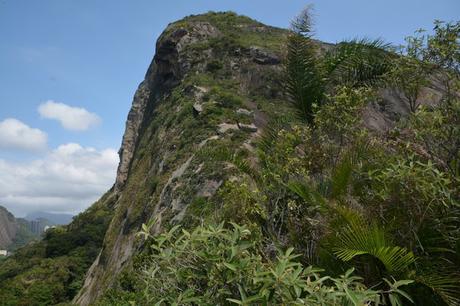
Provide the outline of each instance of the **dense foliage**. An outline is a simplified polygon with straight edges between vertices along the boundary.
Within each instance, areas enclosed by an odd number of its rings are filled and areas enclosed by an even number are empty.
[[[103,238],[112,214],[109,204],[103,202],[108,200],[104,197],[91,208],[75,217],[74,221],[70,225],[53,229],[47,231],[44,238],[38,242],[30,244],[18,250],[11,256],[0,262],[0,300],[2,305],[53,305],[70,301],[81,287],[85,273],[96,257],[101,247]]]
[[[382,305],[383,301],[380,295],[384,294],[397,305],[402,305],[402,301],[409,296],[398,287],[409,284],[411,281],[388,281],[389,288],[385,293],[368,289],[360,282],[361,278],[353,275],[353,268],[336,278],[321,276],[321,270],[304,266],[295,259],[301,255],[294,255],[292,247],[284,252],[262,250],[260,240],[246,227],[233,224],[227,228],[221,224],[217,226],[200,226],[189,232],[177,226],[165,233],[152,238],[147,227],[141,234],[149,239],[152,253],[148,259],[148,265],[143,268],[136,289],[140,293],[124,297],[124,303],[130,302],[139,305],[182,305],[186,304],[203,305],[222,305],[226,304],[247,305],[257,304],[264,305],[270,304],[279,305],[363,305],[367,304]],[[101,304],[123,304],[121,300],[109,295]]]

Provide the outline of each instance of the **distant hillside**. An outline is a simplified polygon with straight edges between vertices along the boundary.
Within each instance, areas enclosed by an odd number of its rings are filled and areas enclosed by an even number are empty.
[[[26,215],[25,219],[29,221],[31,221],[39,219],[45,219],[49,221],[52,225],[66,225],[70,223],[72,221],[73,215],[67,214],[61,214],[51,213],[40,211],[36,211],[38,212],[33,212]]]
[[[72,216],[64,214],[56,214],[41,212],[32,213],[26,216],[26,218],[17,218],[4,207],[0,206],[0,249],[7,250],[12,252],[34,240],[39,240],[44,231],[46,226],[63,225],[70,223]]]
[[[31,224],[30,221],[21,218],[17,218],[16,221],[17,229],[16,234],[13,239],[11,244],[6,248],[8,251],[13,252],[29,243],[30,242],[35,240],[39,240],[41,236],[41,232],[37,233],[34,233],[31,228]]]
[[[1,206],[0,207],[0,249],[6,249],[12,243],[14,238],[16,235],[18,229],[18,225],[14,216],[5,208]]]

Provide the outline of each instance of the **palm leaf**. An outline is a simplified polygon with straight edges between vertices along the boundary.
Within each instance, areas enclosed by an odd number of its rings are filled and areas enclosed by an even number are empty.
[[[324,88],[318,63],[316,46],[311,39],[296,33],[292,33],[288,39],[288,53],[285,67],[286,75],[285,87],[292,103],[297,110],[301,118],[305,119],[307,122],[312,123],[313,121],[315,106],[322,103],[324,92]]]
[[[355,144],[348,149],[342,156],[342,157],[332,170],[330,181],[330,197],[333,199],[337,199],[342,196],[344,196],[349,188],[354,182],[352,181],[353,177],[352,175],[355,170],[359,167],[363,159],[368,154],[369,150],[369,143],[360,141]]]
[[[335,255],[340,259],[344,261],[349,261],[360,255],[370,255],[379,260],[384,266],[386,270],[390,273],[400,272],[408,269],[409,266],[415,262],[415,257],[413,253],[402,247],[392,245],[386,237],[385,230],[376,224],[367,225],[363,218],[354,218],[349,225],[344,228],[338,235],[337,244],[333,249]]]
[[[328,209],[328,203],[324,197],[314,188],[313,188],[306,183],[302,181],[290,181],[286,186],[287,188],[301,198],[304,202],[316,207],[320,209]]]
[[[381,80],[383,75],[390,70],[391,63],[389,50],[391,46],[379,39],[374,40],[364,39],[355,39],[348,41],[344,41],[340,43],[331,51],[326,54],[324,62],[326,72],[329,77],[330,82],[337,84],[345,84],[353,87],[368,86],[372,86],[376,84]]]
[[[439,273],[435,273],[431,272],[418,272],[416,279],[417,282],[422,284],[426,286],[432,290],[436,294],[448,305],[460,305],[460,297],[459,299],[460,286],[459,275],[440,275]]]
[[[309,37],[312,35],[313,29],[313,18],[311,13],[313,9],[312,5],[307,5],[291,22],[291,30],[297,34],[301,35],[305,37]]]
[[[352,161],[348,158],[344,158],[333,170],[331,178],[331,198],[335,199],[345,194],[347,190],[352,177],[353,165]]]
[[[290,118],[282,117],[274,120],[270,120],[269,124],[263,128],[263,132],[257,144],[257,148],[261,150],[263,153],[267,153],[271,152],[273,148],[273,144],[275,143],[278,138],[278,134],[280,130],[287,126],[287,122],[291,122]]]

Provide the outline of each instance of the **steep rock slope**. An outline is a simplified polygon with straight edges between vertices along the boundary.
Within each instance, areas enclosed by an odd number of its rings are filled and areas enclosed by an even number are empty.
[[[113,281],[115,276],[126,266],[138,247],[135,236],[141,225],[155,218],[157,227],[170,222],[178,222],[190,216],[187,212],[190,205],[198,200],[213,197],[221,184],[231,176],[232,169],[218,169],[202,154],[207,148],[244,146],[251,149],[252,142],[266,123],[268,114],[273,117],[289,112],[288,106],[283,102],[280,77],[283,37],[286,31],[263,25],[247,18],[229,14],[210,14],[188,18],[170,25],[158,39],[155,56],[135,95],[126,125],[126,130],[120,151],[120,163],[114,191],[118,197],[115,215],[105,237],[103,249],[87,274],[84,286],[74,301],[84,306],[95,300]]]
[[[16,235],[18,229],[18,225],[14,216],[4,207],[0,206],[0,249],[6,249],[10,246],[14,239]]]
[[[108,198],[115,200],[114,215],[106,234],[101,252],[87,273],[84,285],[73,301],[79,305],[88,305],[100,297],[113,282],[123,269],[129,268],[132,258],[143,246],[136,236],[143,223],[155,221],[155,231],[168,224],[195,222],[206,214],[208,204],[218,196],[219,187],[228,180],[234,180],[232,165],[225,167],[215,163],[208,155],[209,150],[230,149],[243,151],[248,162],[256,162],[255,150],[257,138],[268,123],[292,114],[292,109],[283,94],[282,62],[287,31],[267,26],[247,18],[230,13],[210,13],[204,15],[192,16],[169,25],[157,41],[156,53],[143,81],[136,92],[128,118],[120,152],[120,162],[114,188],[109,193]],[[409,111],[407,105],[397,94],[384,91],[380,100],[368,106],[364,120],[367,126],[381,132],[391,126],[395,119]],[[426,95],[430,97],[437,94],[434,89],[426,88]],[[322,49],[326,50],[332,46],[324,44]]]

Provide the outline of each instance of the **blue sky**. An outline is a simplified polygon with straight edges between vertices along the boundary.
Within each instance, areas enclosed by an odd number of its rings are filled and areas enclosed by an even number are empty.
[[[116,165],[114,154],[120,144],[126,117],[136,87],[142,79],[154,53],[155,40],[168,23],[188,15],[210,11],[232,10],[271,25],[287,27],[290,20],[308,3],[314,3],[316,19],[316,37],[321,40],[333,42],[346,38],[360,37],[383,38],[390,43],[401,44],[404,38],[418,28],[430,29],[434,19],[451,21],[459,18],[460,0],[400,0],[372,1],[356,0],[342,1],[322,0],[308,2],[293,0],[276,1],[266,0],[173,0],[165,1],[143,0],[39,0],[0,0],[0,127],[9,128],[13,126],[29,135],[44,136],[34,149],[17,143],[22,139],[17,139],[8,145],[0,143],[0,171],[52,172],[57,161],[64,166],[81,167],[93,174],[99,173],[99,164],[90,169],[85,168],[83,160],[89,156],[98,159],[106,171],[104,180],[93,179],[98,188],[84,184],[93,193],[79,202],[38,188],[36,197],[32,191],[25,193],[35,176],[28,174],[19,178],[0,173],[0,203],[19,214],[34,210],[44,210],[76,212],[87,206],[112,182]],[[56,109],[63,106],[58,103],[85,109],[84,118],[95,119],[84,126],[64,126]],[[51,189],[62,179],[54,177],[40,188]],[[79,187],[82,179],[69,182],[61,189]],[[39,112],[38,107],[48,101],[49,110]],[[50,176],[42,175],[39,180],[47,180]],[[44,169],[35,169],[40,161]],[[107,157],[111,160],[106,165],[103,159]],[[22,194],[17,190],[22,183]],[[8,118],[17,120],[13,121],[3,122]],[[14,180],[15,188],[10,187]]]

